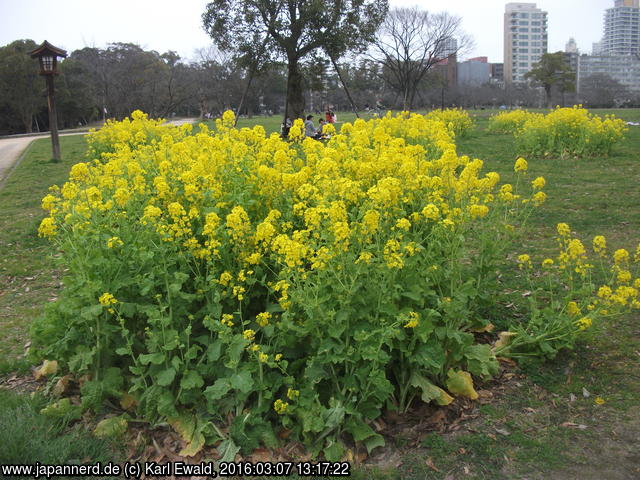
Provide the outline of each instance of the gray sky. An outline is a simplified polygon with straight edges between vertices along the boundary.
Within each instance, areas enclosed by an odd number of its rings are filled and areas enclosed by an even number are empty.
[[[144,48],[163,52],[174,49],[184,58],[195,58],[195,50],[211,44],[201,25],[201,17],[208,0],[0,0],[0,47],[18,39],[30,38],[39,43],[46,39],[53,44],[70,51],[88,46],[104,47],[111,42],[137,43]],[[506,0],[390,0],[391,6],[418,6],[429,11],[446,11],[463,17],[463,29],[473,37],[476,47],[464,57],[488,56],[490,62],[503,62],[503,14]],[[601,39],[604,9],[613,6],[614,0],[537,0],[538,7],[549,12],[549,51],[563,50],[569,37],[574,37],[581,52],[590,53],[592,43]]]

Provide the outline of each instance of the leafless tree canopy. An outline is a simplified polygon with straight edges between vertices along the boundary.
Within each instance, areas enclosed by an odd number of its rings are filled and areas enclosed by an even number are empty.
[[[461,31],[461,18],[445,12],[433,13],[413,7],[395,9],[390,11],[378,32],[377,38],[370,52],[370,56],[378,60],[383,66],[386,79],[390,86],[402,96],[404,109],[411,109],[418,86],[430,69],[451,54],[467,48],[472,40]],[[451,42],[457,39],[457,48],[450,50]]]

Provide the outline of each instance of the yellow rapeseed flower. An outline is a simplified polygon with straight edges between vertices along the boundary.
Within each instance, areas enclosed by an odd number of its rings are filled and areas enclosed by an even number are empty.
[[[524,158],[520,157],[516,160],[516,161],[514,165],[514,171],[517,172],[526,172],[528,168],[528,164],[527,162]]]
[[[104,292],[99,298],[99,303],[104,306],[109,306],[117,303],[118,302],[114,296],[110,293],[108,292]]]

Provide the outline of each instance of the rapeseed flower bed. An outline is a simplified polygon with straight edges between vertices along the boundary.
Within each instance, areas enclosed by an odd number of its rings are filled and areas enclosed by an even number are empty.
[[[61,373],[71,372],[81,383],[82,406],[59,402],[48,408],[74,408],[100,411],[106,399],[152,423],[168,421],[185,439],[184,455],[194,455],[206,444],[216,445],[224,459],[263,446],[274,447],[285,439],[302,441],[313,454],[339,460],[353,441],[371,451],[385,441],[370,425],[387,407],[404,413],[417,401],[447,405],[457,397],[477,398],[474,383],[497,373],[496,355],[552,355],[560,348],[570,347],[580,333],[602,314],[637,306],[638,281],[631,272],[632,255],[615,252],[614,275],[597,288],[586,251],[564,226],[559,229],[560,253],[557,259],[544,259],[544,274],[534,276],[532,259],[522,252],[514,264],[512,242],[527,217],[546,200],[543,177],[528,180],[528,164],[522,157],[514,164],[520,188],[502,183],[497,172],[482,173],[483,161],[457,155],[453,131],[441,121],[409,113],[347,124],[326,143],[302,137],[303,124],[296,120],[288,142],[259,128],[236,130],[232,112],[226,112],[214,129],[164,126],[135,111],[129,121],[113,122],[88,137],[90,161],[73,166],[67,184],[51,188],[42,205],[50,213],[38,230],[56,245],[68,270],[62,295],[33,326],[33,357],[59,363]],[[496,317],[495,304],[502,292],[501,272],[514,272],[538,283],[533,300],[522,304],[531,317],[520,322]],[[493,346],[485,337],[497,325],[504,331]],[[606,239],[595,243],[605,252]]]
[[[463,136],[467,133],[469,129],[473,127],[473,121],[467,111],[460,109],[446,109],[442,110],[433,110],[426,115],[426,119],[441,120],[447,127],[451,131],[458,137]]]
[[[546,115],[532,113],[520,110],[509,112],[501,113],[491,118],[489,130],[501,133],[514,133],[519,153],[537,158],[552,157],[566,158],[571,157],[577,158],[609,155],[614,144],[623,139],[626,128],[623,121],[612,115],[607,115],[604,119],[591,114],[579,105],[572,108],[557,108]]]

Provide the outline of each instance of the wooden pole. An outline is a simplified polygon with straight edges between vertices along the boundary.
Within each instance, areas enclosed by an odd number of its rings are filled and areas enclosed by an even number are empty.
[[[58,132],[57,119],[54,91],[54,86],[53,75],[46,75],[46,81],[48,89],[48,99],[49,121],[49,125],[51,136],[53,160],[57,162],[61,160]]]

